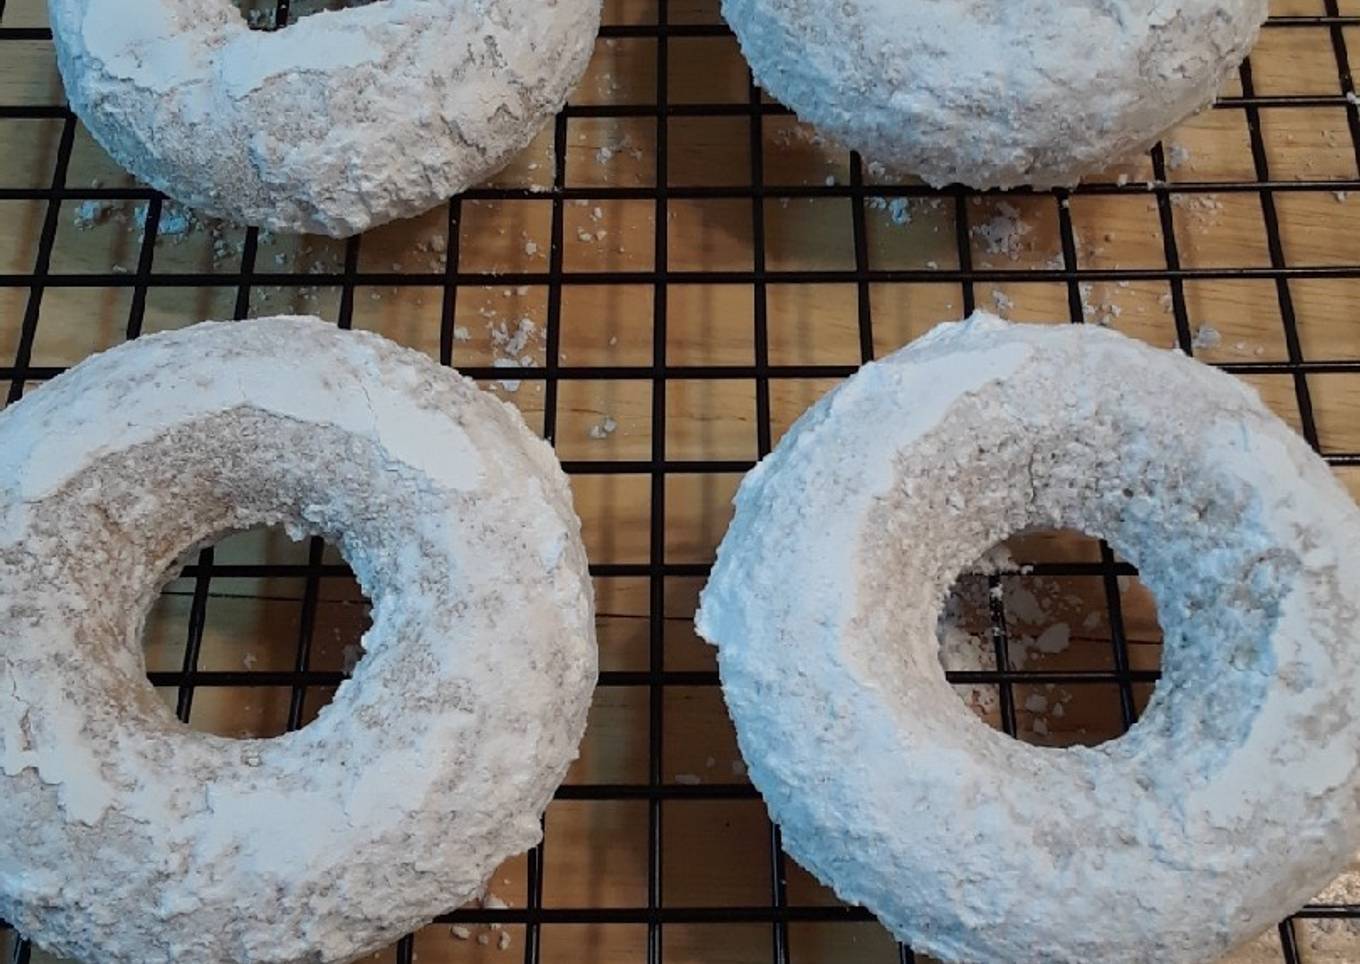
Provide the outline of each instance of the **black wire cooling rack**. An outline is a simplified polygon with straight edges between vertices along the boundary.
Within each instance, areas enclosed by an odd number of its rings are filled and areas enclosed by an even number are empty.
[[[0,321],[18,330],[13,356],[0,369],[10,403],[62,368],[33,364],[41,307],[50,292],[81,287],[130,291],[125,337],[141,334],[149,293],[163,288],[234,287],[234,317],[249,317],[256,288],[327,285],[339,290],[338,324],[353,324],[356,288],[418,286],[440,290],[439,357],[447,365],[459,360],[455,321],[460,293],[486,286],[546,286],[546,357],[542,366],[458,366],[481,380],[518,379],[543,386],[542,434],[558,437],[559,392],[573,381],[636,381],[650,385],[650,453],[642,459],[565,461],[571,475],[645,478],[649,491],[649,545],[645,561],[596,563],[596,578],[633,578],[647,585],[646,668],[603,671],[600,687],[628,689],[645,697],[647,773],[644,781],[568,784],[557,793],[558,801],[635,804],[646,808],[646,901],[638,906],[545,906],[543,865],[555,842],[552,831],[527,858],[523,907],[461,910],[440,918],[443,925],[499,924],[523,928],[515,953],[531,964],[542,959],[542,929],[562,925],[626,926],[646,931],[639,955],[651,964],[666,960],[665,929],[682,926],[743,925],[768,929],[768,942],[753,960],[787,964],[811,960],[791,937],[791,927],[870,921],[863,909],[792,900],[778,829],[766,823],[762,840],[748,842],[769,874],[767,901],[739,906],[671,906],[664,891],[666,808],[677,801],[756,800],[755,790],[742,781],[694,783],[667,779],[663,759],[667,691],[718,685],[712,669],[668,669],[668,581],[702,579],[708,564],[667,559],[667,490],[677,475],[732,475],[749,469],[755,459],[679,459],[667,453],[668,392],[679,380],[737,380],[754,385],[755,457],[772,448],[771,392],[787,380],[841,378],[855,370],[854,358],[843,364],[786,364],[771,362],[769,287],[837,283],[855,288],[859,362],[876,354],[874,287],[930,283],[955,284],[964,314],[978,305],[977,288],[990,283],[1062,285],[1070,322],[1088,320],[1084,285],[1150,282],[1166,285],[1175,342],[1190,355],[1199,348],[1185,289],[1195,282],[1238,279],[1258,281],[1277,303],[1284,349],[1281,359],[1225,361],[1221,367],[1243,376],[1272,376],[1289,381],[1303,437],[1336,466],[1360,466],[1360,452],[1325,443],[1314,410],[1314,377],[1360,374],[1360,357],[1306,357],[1294,286],[1312,279],[1360,279],[1360,249],[1329,264],[1291,263],[1282,228],[1282,198],[1335,195],[1335,218],[1352,217],[1345,193],[1360,191],[1359,167],[1343,178],[1283,180],[1272,176],[1262,113],[1327,108],[1345,112],[1350,151],[1360,166],[1360,110],[1348,57],[1360,29],[1360,4],[1347,0],[1277,1],[1267,36],[1293,31],[1317,41],[1314,55],[1336,79],[1327,92],[1258,95],[1250,60],[1240,70],[1240,92],[1223,98],[1215,110],[1241,114],[1248,134],[1251,177],[1197,181],[1169,178],[1168,154],[1160,145],[1150,153],[1151,182],[1096,181],[1071,191],[1016,195],[1050,203],[1057,220],[1062,263],[1021,269],[978,264],[970,230],[971,191],[875,182],[866,164],[851,154],[845,183],[766,185],[764,124],[788,112],[764,98],[748,78],[745,102],[672,102],[668,82],[682,42],[731,37],[707,3],[612,3],[601,42],[642,40],[654,44],[655,98],[646,104],[569,105],[555,120],[552,189],[480,188],[449,202],[444,269],[436,272],[361,270],[362,237],[346,241],[339,269],[300,274],[270,270],[257,230],[247,230],[235,270],[206,273],[158,271],[156,245],[164,198],[137,187],[80,187],[67,184],[78,122],[62,104],[0,103],[0,121],[48,121],[61,126],[49,184],[0,188],[0,201],[35,202],[43,216],[31,272],[0,274],[0,291],[19,292],[20,315]],[[196,692],[215,687],[284,687],[288,692],[287,728],[305,723],[309,695],[341,682],[342,670],[316,667],[312,654],[323,584],[349,573],[312,539],[305,560],[287,563],[222,563],[209,548],[183,575],[189,610],[182,667],[150,673],[153,684],[177,689],[176,711],[187,722]],[[951,673],[955,683],[996,685],[1002,727],[1018,732],[1015,687],[1033,683],[1100,684],[1116,695],[1123,728],[1136,719],[1139,687],[1151,687],[1158,673],[1131,665],[1119,582],[1134,572],[1102,544],[1097,561],[1038,565],[1036,575],[1100,579],[1110,627],[1110,663],[1100,670],[1050,672],[1009,669],[1011,613],[995,598],[989,614],[999,670]],[[275,577],[298,579],[304,587],[290,668],[207,670],[199,665],[214,580]],[[561,357],[563,291],[580,286],[642,286],[651,290],[651,358],[634,365],[566,365]],[[754,356],[750,364],[677,365],[667,355],[669,288],[680,285],[741,286],[753,294]],[[460,222],[468,202],[539,200],[551,206],[550,241],[545,269],[491,274],[459,265]],[[570,202],[635,201],[651,206],[655,224],[651,270],[574,271],[563,261]],[[145,201],[146,217],[135,267],[125,272],[61,273],[52,263],[64,203],[87,201]],[[1260,206],[1268,262],[1254,266],[1185,266],[1175,224],[1181,200],[1196,196],[1244,196]],[[1071,203],[1087,195],[1151,198],[1161,233],[1164,264],[1132,268],[1082,264]],[[566,173],[570,130],[576,120],[630,118],[655,125],[655,168],[651,186],[571,186]],[[870,253],[869,211],[878,198],[940,199],[952,212],[957,263],[939,269],[876,266]],[[773,204],[800,199],[836,199],[850,208],[853,266],[789,270],[769,264],[766,213]],[[671,269],[669,205],[718,199],[750,207],[751,264],[742,270]],[[688,117],[745,121],[747,141],[737,153],[749,167],[749,185],[699,187],[676,183],[668,168],[675,122]],[[0,79],[52,39],[46,26],[6,24],[6,0],[0,0]],[[1360,905],[1313,905],[1279,924],[1280,959],[1303,964],[1298,929],[1313,920],[1360,919]],[[408,936],[392,952],[400,964],[415,960],[415,940]],[[26,964],[34,953],[26,942],[13,939],[13,961]],[[290,0],[277,0],[275,23],[288,24]],[[900,962],[925,960],[901,945],[895,955]]]

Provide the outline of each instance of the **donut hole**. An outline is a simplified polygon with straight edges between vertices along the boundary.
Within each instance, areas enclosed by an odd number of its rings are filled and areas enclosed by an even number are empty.
[[[1102,553],[1101,541],[1078,530],[1027,530],[996,544],[961,572],[951,587],[937,622],[940,663],[961,702],[990,726],[1038,747],[1095,746],[1119,738],[1148,705],[1161,667],[1162,631],[1154,597],[1128,564]]]
[[[332,700],[340,683],[349,677],[363,655],[363,637],[372,624],[371,603],[336,546],[319,535],[294,540],[282,526],[261,526],[226,535],[188,558],[182,570],[169,581],[148,615],[142,637],[148,679],[169,709],[192,730],[237,739],[271,738],[309,725]]]
[[[1010,387],[1001,399],[981,392],[951,407],[947,424],[913,441],[909,457],[896,460],[894,482],[858,522],[860,562],[847,660],[915,719],[928,721],[936,738],[1004,767],[1015,766],[1014,740],[984,727],[958,698],[940,667],[937,622],[950,588],[988,549],[1019,534],[1030,544],[1052,544],[1065,529],[1103,538],[1127,563],[1112,568],[1108,552],[1090,544],[1072,572],[1118,582],[1136,567],[1151,594],[1145,611],[1155,613],[1163,638],[1160,672],[1078,668],[1045,678],[1007,667],[1004,677],[973,676],[953,681],[1000,684],[999,702],[1019,684],[1078,682],[1121,710],[1119,724],[1085,736],[1108,757],[1136,761],[1147,747],[1168,740],[1204,739],[1222,748],[1237,745],[1249,735],[1265,704],[1277,657],[1272,642],[1300,561],[1273,533],[1270,510],[1227,452],[1206,443],[1202,421],[1168,405],[1166,412],[1107,393],[1036,413],[1010,399],[1048,390],[1048,383]],[[902,639],[901,661],[876,667],[873,640]],[[1065,758],[1059,766],[1086,767],[1086,746],[1050,751]],[[1017,563],[1045,563],[1029,575],[1049,576],[1065,570],[1020,552]]]
[[[232,0],[233,4],[239,9],[249,28],[253,30],[276,30],[280,5],[278,0]],[[341,10],[365,5],[378,0],[293,0],[287,6],[287,23],[285,27],[306,17],[320,12]]]

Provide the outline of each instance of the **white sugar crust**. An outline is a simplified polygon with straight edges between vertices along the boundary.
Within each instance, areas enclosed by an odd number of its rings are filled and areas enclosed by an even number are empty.
[[[792,855],[850,902],[866,905],[903,941],[944,961],[1204,962],[1240,945],[1316,895],[1346,864],[1360,842],[1360,665],[1354,644],[1360,586],[1360,513],[1325,464],[1240,381],[1194,361],[1091,326],[1014,326],[982,314],[948,325],[864,369],[813,406],[744,481],[697,618],[699,633],[718,646],[723,690],[750,771]],[[1127,735],[1100,746],[1057,749],[1025,745],[989,728],[968,710],[946,681],[938,658],[937,615],[956,575],[995,543],[1026,529],[1077,529],[1108,538],[1156,596],[1165,639],[1162,678],[1145,713]]]
[[[916,175],[937,186],[958,182],[980,188],[1070,186],[1087,174],[1149,148],[1169,129],[1208,105],[1251,48],[1267,15],[1268,0],[724,0],[723,9],[761,86],[825,134],[895,171]]]
[[[540,840],[540,817],[578,749],[597,672],[591,584],[567,481],[549,447],[527,429],[517,411],[425,357],[368,333],[346,332],[312,318],[205,324],[137,340],[85,361],[0,413],[0,851],[0,916],[60,956],[114,964],[342,962],[381,948],[476,894],[495,867]],[[374,607],[361,661],[312,723],[274,739],[234,739],[192,731],[177,721],[147,682],[141,628],[156,594],[180,561],[224,534],[261,525],[324,535],[344,553]]]
[[[359,7],[313,14],[276,32],[252,31],[230,0],[50,0],[56,54],[70,104],[105,150],[135,175],[177,200],[217,217],[280,231],[349,236],[391,220],[416,215],[491,176],[524,148],[562,105],[587,66],[599,25],[602,0],[381,0]]]

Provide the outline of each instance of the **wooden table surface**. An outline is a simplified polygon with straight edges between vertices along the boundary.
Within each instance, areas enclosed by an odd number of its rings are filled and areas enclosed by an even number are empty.
[[[414,220],[382,227],[352,242],[259,235],[161,206],[154,233],[143,231],[149,197],[65,113],[42,0],[0,0],[0,370],[12,400],[83,357],[137,335],[215,318],[303,312],[383,334],[471,372],[552,439],[569,468],[596,579],[602,666],[615,676],[598,690],[581,756],[567,781],[577,792],[548,809],[540,876],[522,856],[496,873],[490,889],[512,908],[546,908],[543,924],[434,924],[374,961],[498,962],[526,958],[599,964],[647,961],[649,884],[659,902],[656,959],[673,964],[886,962],[908,959],[874,921],[836,919],[836,898],[774,852],[764,807],[749,791],[708,648],[695,638],[690,618],[740,476],[811,402],[867,358],[883,355],[974,304],[1016,320],[1098,323],[1231,369],[1324,453],[1353,493],[1360,488],[1360,334],[1352,309],[1360,292],[1360,125],[1346,58],[1360,56],[1360,0],[1279,0],[1248,70],[1224,90],[1225,101],[1169,134],[1160,153],[1111,167],[1071,196],[935,194],[882,177],[753,93],[735,41],[721,29],[716,0],[610,0],[595,59],[566,116],[488,186]],[[302,644],[313,672],[343,671],[357,656],[368,607],[337,556],[262,530],[226,539],[198,571],[173,582],[147,621],[146,659],[169,706],[188,710],[190,726],[234,736],[269,736],[313,718],[334,688],[304,685],[299,715],[292,685],[196,685],[187,701],[173,684],[196,648],[198,670],[234,674],[293,670]],[[1111,668],[1113,584],[1133,670],[1157,668],[1161,641],[1153,600],[1132,575],[1105,580],[1099,545],[1075,533],[1012,540],[1016,560],[1072,563],[1083,575],[1003,577],[1008,628],[1029,668]],[[1019,737],[1036,742],[1096,743],[1121,733],[1120,686],[1014,687]],[[1360,922],[1313,915],[1296,919],[1230,958],[1237,962],[1360,962]],[[982,638],[988,618],[965,580],[957,622]],[[999,726],[996,688],[974,687],[960,695]],[[1339,881],[1320,902],[1360,904],[1360,876]],[[756,908],[756,922],[726,922],[705,908]],[[1071,641],[1055,653],[1041,645],[1056,625]],[[13,933],[0,933],[0,956],[19,953]],[[659,824],[659,860],[650,854],[649,819]],[[1140,710],[1153,684],[1128,685]]]

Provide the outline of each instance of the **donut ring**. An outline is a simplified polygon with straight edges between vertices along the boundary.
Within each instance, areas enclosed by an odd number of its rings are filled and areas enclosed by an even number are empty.
[[[975,962],[1201,962],[1214,959],[1309,900],[1343,868],[1360,841],[1360,667],[1353,645],[1360,587],[1360,513],[1320,459],[1241,383],[1208,367],[1094,327],[1015,326],[983,315],[948,325],[862,371],[814,405],[743,483],[698,616],[698,631],[719,647],[723,691],[750,769],[791,854],[845,898],[872,910],[895,935],[938,959]],[[1033,528],[1078,528],[1109,539],[1155,593],[1165,637],[1163,675],[1145,715],[1125,736],[1097,747],[1047,748],[1023,744],[987,727],[952,692],[938,660],[936,616],[956,574],[999,540]]]
[[[546,120],[559,110],[589,61],[601,14],[601,0],[390,0],[309,16],[277,32],[252,31],[229,0],[48,0],[58,63],[71,107],[110,155],[139,178],[183,203],[224,219],[289,232],[309,232],[345,237],[391,220],[420,214],[496,172],[531,141]]]
[[[978,188],[1071,186],[1085,175],[1149,148],[1169,129],[1211,103],[1224,80],[1248,54],[1268,13],[1268,0],[866,0],[723,0],[723,13],[737,35],[759,85],[824,133],[895,171],[917,175],[936,187],[959,182]]]
[[[77,366],[0,414],[0,799],[0,915],[58,955],[116,964],[344,962],[381,947],[476,893],[499,862],[540,840],[540,816],[577,751],[596,674],[591,585],[566,480],[550,449],[527,430],[517,413],[456,374],[374,335],[346,332],[309,318],[277,318],[234,324],[207,323],[123,345]],[[153,598],[185,551],[258,523],[325,535],[343,550],[375,607],[362,661],[314,723],[276,738],[235,740],[192,731],[174,719],[147,682],[139,632]]]

